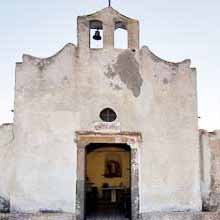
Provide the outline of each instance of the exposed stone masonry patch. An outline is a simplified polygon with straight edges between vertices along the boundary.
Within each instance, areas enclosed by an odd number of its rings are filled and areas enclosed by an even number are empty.
[[[143,83],[143,80],[139,71],[139,64],[136,59],[133,52],[129,50],[127,50],[119,54],[118,58],[116,62],[113,66],[113,68],[112,69],[109,65],[107,72],[106,74],[105,72],[106,77],[113,79],[116,75],[118,75],[123,83],[126,84],[127,88],[131,90],[134,96],[137,97],[140,95],[141,91],[141,87]]]

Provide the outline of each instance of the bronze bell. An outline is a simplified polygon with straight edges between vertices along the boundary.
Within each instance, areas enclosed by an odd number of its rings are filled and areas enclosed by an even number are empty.
[[[96,30],[94,35],[93,38],[94,40],[98,40],[97,41],[102,39],[100,33],[100,31],[98,30]]]

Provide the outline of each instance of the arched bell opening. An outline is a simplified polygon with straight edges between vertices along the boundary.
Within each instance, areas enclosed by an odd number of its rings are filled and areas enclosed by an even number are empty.
[[[91,20],[89,24],[90,30],[90,48],[103,48],[103,26],[101,21],[97,20],[92,20],[92,22]]]
[[[120,21],[115,23],[114,40],[114,48],[123,49],[127,49],[128,47],[128,35],[127,24],[123,22]]]

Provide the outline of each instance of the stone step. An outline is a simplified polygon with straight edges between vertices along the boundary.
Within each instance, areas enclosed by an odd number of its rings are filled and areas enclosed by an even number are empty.
[[[129,219],[121,217],[108,217],[104,216],[102,217],[87,217],[86,220],[129,220]]]

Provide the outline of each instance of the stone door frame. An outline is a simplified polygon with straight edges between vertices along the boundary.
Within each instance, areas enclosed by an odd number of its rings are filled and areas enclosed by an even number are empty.
[[[85,180],[86,148],[89,144],[98,143],[126,144],[130,146],[131,152],[131,210],[131,216],[132,220],[137,220],[139,217],[139,171],[138,167],[139,161],[139,150],[142,142],[142,138],[140,133],[131,132],[109,133],[85,132],[76,132],[77,152],[77,171],[76,194],[76,216],[77,220],[85,220]]]

